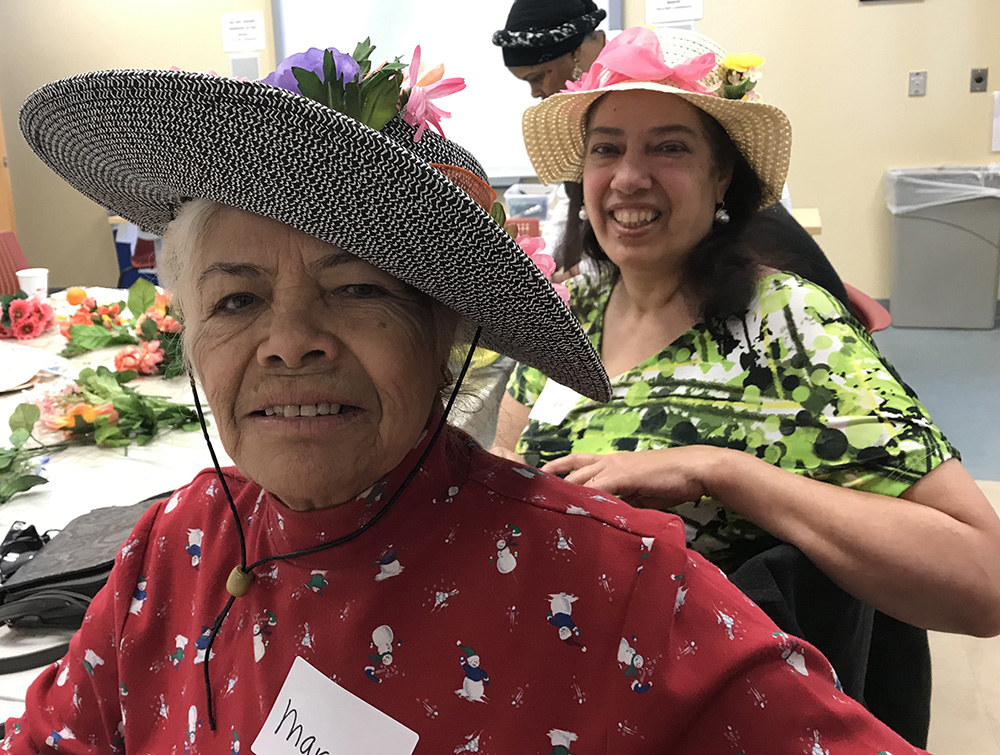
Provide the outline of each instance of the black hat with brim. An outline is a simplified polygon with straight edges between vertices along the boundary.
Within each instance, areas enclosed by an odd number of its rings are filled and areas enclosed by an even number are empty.
[[[610,387],[601,362],[575,318],[531,260],[490,215],[430,163],[454,165],[485,178],[483,170],[467,151],[429,131],[414,144],[414,130],[399,115],[378,132],[339,112],[297,94],[266,84],[182,71],[111,70],[78,75],[43,86],[28,97],[19,113],[24,137],[43,161],[83,194],[147,231],[161,235],[186,200],[203,198],[268,217],[356,255],[443,303],[483,330],[482,345],[530,365],[577,392],[601,401],[610,398]]]

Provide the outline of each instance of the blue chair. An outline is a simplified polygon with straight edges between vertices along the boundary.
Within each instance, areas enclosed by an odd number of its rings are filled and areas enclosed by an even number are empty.
[[[129,238],[119,241],[118,224],[114,224],[114,229],[116,254],[120,271],[117,284],[117,288],[129,288],[140,276],[156,285],[158,284],[155,253],[157,243],[161,243],[159,237],[140,232],[134,243]]]

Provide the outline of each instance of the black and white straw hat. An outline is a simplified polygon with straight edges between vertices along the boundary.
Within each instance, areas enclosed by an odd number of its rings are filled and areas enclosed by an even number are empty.
[[[298,94],[266,84],[182,71],[113,70],[84,74],[53,82],[30,94],[20,112],[20,127],[27,141],[46,164],[85,195],[151,233],[162,234],[182,203],[200,197],[269,217],[350,252],[433,297],[483,329],[482,345],[535,367],[558,382],[597,400],[608,400],[611,390],[603,366],[576,320],[535,265],[495,220],[433,164],[457,167],[484,180],[487,174],[466,150],[428,130],[414,143],[414,128],[397,116],[379,131]]]

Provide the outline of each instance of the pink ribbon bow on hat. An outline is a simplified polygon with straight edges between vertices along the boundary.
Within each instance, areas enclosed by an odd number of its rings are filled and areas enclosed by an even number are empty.
[[[662,82],[687,91],[705,94],[713,93],[699,82],[717,67],[716,54],[709,52],[672,67],[664,62],[658,38],[655,33],[646,28],[636,27],[624,31],[606,45],[589,70],[577,82],[567,82],[566,92],[588,91],[620,83],[633,81]]]

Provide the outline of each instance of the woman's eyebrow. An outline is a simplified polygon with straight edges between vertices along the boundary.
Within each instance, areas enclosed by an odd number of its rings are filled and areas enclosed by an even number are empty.
[[[619,137],[624,135],[624,129],[606,126],[594,126],[589,129],[589,135],[600,134],[608,136],[614,136]]]
[[[648,133],[659,136],[675,133],[684,133],[696,136],[697,132],[692,128],[682,124],[665,124],[650,128]],[[600,134],[608,136],[619,137],[624,136],[625,131],[621,128],[606,126],[595,126],[590,129],[590,134]]]
[[[698,134],[694,129],[684,124],[665,124],[650,129],[650,133],[660,136],[676,133],[682,133],[694,136]]]
[[[308,266],[315,271],[320,271],[334,268],[347,263],[361,261],[359,257],[342,250],[333,250]]]
[[[253,277],[260,277],[266,274],[266,269],[258,265],[250,263],[239,263],[217,262],[211,264],[203,270],[198,277],[198,283],[202,284],[208,279],[216,275],[226,275],[246,278]]]

